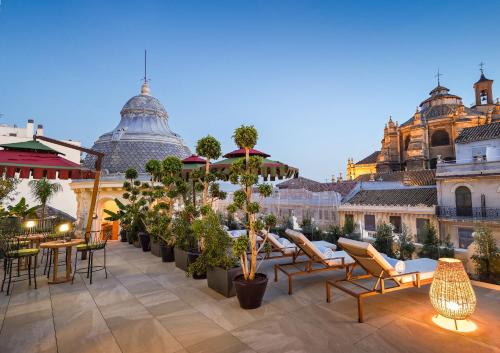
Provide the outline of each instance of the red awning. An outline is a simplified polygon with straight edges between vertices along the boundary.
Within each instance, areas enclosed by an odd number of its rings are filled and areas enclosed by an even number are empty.
[[[194,154],[182,160],[182,163],[187,164],[205,164],[206,162],[206,160],[202,158],[197,155]]]
[[[245,151],[244,147],[239,149],[235,150],[224,155],[223,157],[226,158],[232,158],[245,156]],[[254,149],[250,149],[249,151],[249,155],[252,156],[256,156],[254,155],[260,156],[265,158],[270,157],[270,155],[264,152]]]
[[[14,177],[17,173],[19,178],[29,178],[30,176],[35,179],[39,179],[45,177],[49,179],[54,179],[58,177],[61,179],[90,179],[94,178],[94,172],[82,167],[78,164],[70,161],[54,153],[44,153],[31,151],[11,150],[0,150],[0,172],[3,176],[4,172],[7,177]]]

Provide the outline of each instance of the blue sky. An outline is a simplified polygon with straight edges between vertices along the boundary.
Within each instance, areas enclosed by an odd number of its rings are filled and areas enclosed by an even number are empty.
[[[301,1],[297,0],[227,1],[105,1],[91,0],[41,1],[0,0],[0,122],[23,125],[30,116],[45,126],[48,137],[77,139],[89,146],[100,135],[118,125],[120,109],[129,98],[139,92],[143,67],[143,49],[148,50],[152,94],[162,101],[170,115],[170,128],[183,136],[192,149],[197,139],[209,133],[220,139],[226,152],[234,148],[231,139],[233,129],[241,124],[254,124],[260,132],[258,147],[278,159],[299,167],[303,176],[321,180],[345,171],[347,157],[362,158],[380,147],[384,124],[390,115],[401,123],[411,117],[416,107],[436,84],[435,74],[438,67],[444,75],[440,82],[462,97],[467,105],[473,102],[472,84],[479,77],[478,64],[485,61],[487,77],[500,82],[500,28],[498,21],[500,1]],[[500,96],[498,83],[494,88],[495,97]]]

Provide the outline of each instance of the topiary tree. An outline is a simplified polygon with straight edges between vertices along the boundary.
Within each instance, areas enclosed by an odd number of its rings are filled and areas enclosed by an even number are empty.
[[[497,246],[496,241],[490,229],[481,225],[476,227],[474,237],[475,252],[471,259],[475,263],[477,274],[480,280],[496,284],[500,284],[500,250]]]
[[[379,252],[383,253],[392,258],[395,257],[394,250],[393,228],[392,225],[384,223],[378,223],[375,235],[375,239],[374,246]]]
[[[398,256],[400,260],[404,260],[411,259],[413,254],[415,250],[415,246],[413,242],[413,236],[410,231],[408,227],[404,224],[402,224],[401,232],[398,237]]]
[[[267,197],[271,195],[273,187],[269,184],[258,184],[259,172],[262,162],[262,158],[258,156],[250,156],[250,150],[256,145],[258,134],[254,126],[246,126],[242,125],[234,131],[233,138],[236,145],[245,150],[245,157],[235,161],[231,167],[230,182],[235,185],[239,185],[242,188],[234,192],[233,197],[233,201],[228,207],[229,213],[234,213],[241,210],[245,213],[247,220],[248,235],[237,239],[233,248],[236,255],[240,257],[240,263],[245,280],[254,280],[257,267],[257,254],[262,248],[257,245],[257,232],[265,227],[270,228],[276,224],[276,218],[271,215],[267,217],[262,221],[257,222],[256,216],[260,210],[259,202],[253,202],[252,195],[255,186],[260,197]],[[249,247],[251,252],[249,262],[246,252]],[[262,246],[267,242],[267,234]]]
[[[198,140],[196,148],[196,153],[200,156],[204,157],[206,161],[204,174],[202,179],[203,191],[203,205],[206,206],[209,201],[209,187],[212,185],[217,185],[216,189],[213,190],[212,194],[217,196],[220,191],[218,188],[218,184],[212,184],[216,179],[215,175],[210,172],[210,161],[217,159],[222,155],[221,146],[218,140],[214,136],[208,135]]]

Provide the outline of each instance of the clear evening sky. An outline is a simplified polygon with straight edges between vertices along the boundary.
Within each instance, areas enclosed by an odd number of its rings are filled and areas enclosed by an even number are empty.
[[[284,0],[238,1],[122,1],[80,0],[76,1],[0,0],[0,123],[24,125],[28,117],[45,125],[47,136],[79,140],[89,147],[99,135],[116,127],[121,108],[128,99],[139,92],[143,70],[143,49],[148,50],[152,94],[161,100],[169,113],[171,129],[182,135],[193,150],[197,139],[209,133],[219,138],[225,152],[234,148],[231,139],[233,129],[241,124],[254,124],[261,134],[257,148],[270,153],[272,157],[299,167],[302,175],[322,181],[339,172],[344,174],[348,156],[358,160],[380,147],[384,124],[390,115],[401,123],[411,117],[416,107],[436,84],[435,74],[439,66],[442,73],[441,83],[463,98],[466,106],[473,102],[472,84],[479,78],[479,63],[484,61],[486,77],[496,80],[494,95],[500,97],[500,1],[288,1]]]

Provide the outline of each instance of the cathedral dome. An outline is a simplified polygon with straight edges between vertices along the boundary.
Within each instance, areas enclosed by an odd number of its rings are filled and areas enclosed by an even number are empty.
[[[151,159],[161,160],[168,156],[175,156],[183,159],[191,154],[189,149],[179,135],[171,131],[168,122],[169,117],[164,107],[159,100],[149,94],[149,84],[143,83],[140,94],[129,99],[120,112],[121,119],[118,125],[111,131],[100,136],[92,148],[105,154],[102,168],[105,173],[123,173],[129,168],[134,168],[141,173],[145,172],[144,166]],[[88,155],[83,164],[88,167],[93,167],[95,157]]]

